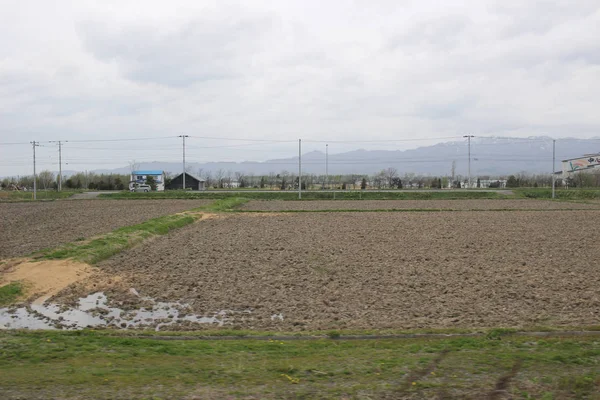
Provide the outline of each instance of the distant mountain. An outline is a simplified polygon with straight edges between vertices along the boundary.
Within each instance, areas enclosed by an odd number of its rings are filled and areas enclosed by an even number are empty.
[[[329,174],[372,174],[389,167],[395,167],[400,174],[411,173],[419,175],[451,175],[453,160],[456,164],[456,174],[465,176],[468,171],[468,146],[466,141],[447,142],[409,150],[368,150],[360,149],[348,152],[329,155]],[[552,139],[548,137],[512,138],[503,137],[493,138],[475,138],[471,141],[471,170],[473,175],[483,175],[500,176],[524,172],[532,174],[549,173],[552,167]],[[227,162],[187,163],[188,169],[191,173],[211,171],[214,175],[216,171],[260,174],[279,173],[285,170],[291,173],[298,173],[298,156],[290,158],[269,160],[264,162]],[[560,170],[560,160],[600,152],[600,138],[588,139],[565,138],[556,141],[556,170]],[[302,173],[324,174],[326,169],[324,152],[314,151],[302,155]],[[160,162],[140,163],[139,169],[155,169],[179,173],[182,167],[181,161],[174,162]],[[118,173],[129,174],[129,166],[110,170],[95,170],[96,173]]]

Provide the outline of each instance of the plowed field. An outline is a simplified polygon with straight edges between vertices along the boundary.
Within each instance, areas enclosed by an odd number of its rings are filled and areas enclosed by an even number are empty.
[[[540,210],[585,209],[600,209],[600,203],[592,204],[588,203],[562,202],[546,200],[508,199],[504,200],[484,199],[480,200],[336,200],[297,201],[265,200],[259,200],[251,201],[243,205],[240,209],[250,211],[290,211],[294,210],[303,211],[332,210],[381,210],[430,209],[453,210]]]
[[[196,315],[209,315],[229,309],[228,324],[248,328],[298,330],[303,329],[374,328],[506,327],[588,325],[600,324],[600,247],[594,231],[600,218],[599,211],[566,211],[548,212],[528,211],[484,212],[373,213],[349,213],[231,214],[194,224],[116,256],[98,265],[104,273],[123,277],[119,287],[106,288],[108,297],[122,306],[139,306],[140,299],[130,294],[129,287],[143,295],[165,301],[188,302]],[[83,295],[85,285],[79,285],[62,295]]]
[[[0,259],[26,255],[32,252],[48,247],[53,248],[65,243],[100,234],[109,232],[120,227],[137,224],[152,218],[175,213],[209,204],[211,200],[173,200],[169,201],[149,200],[120,201],[116,200],[78,200],[76,201],[66,201],[15,203],[0,203]]]

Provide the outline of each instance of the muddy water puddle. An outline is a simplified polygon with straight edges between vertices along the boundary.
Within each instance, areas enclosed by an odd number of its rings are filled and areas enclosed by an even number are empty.
[[[148,306],[137,309],[127,310],[108,306],[108,299],[104,293],[99,292],[80,299],[76,307],[67,307],[56,304],[33,304],[23,307],[0,308],[0,329],[58,329],[71,330],[100,327],[114,327],[122,329],[149,328],[151,327],[158,331],[167,327],[182,324],[213,324],[220,326],[227,324],[229,317],[235,314],[239,318],[240,314],[251,314],[251,310],[236,311],[224,310],[215,313],[211,316],[199,316],[190,313],[190,305],[176,302],[160,302],[148,297],[139,297]],[[140,296],[133,288],[131,293]]]

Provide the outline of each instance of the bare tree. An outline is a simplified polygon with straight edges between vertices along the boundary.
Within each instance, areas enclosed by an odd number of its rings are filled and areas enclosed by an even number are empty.
[[[289,175],[289,173],[287,170],[283,170],[280,174],[281,180],[281,190],[283,190],[287,189],[287,185],[288,183],[287,179]]]
[[[206,181],[206,186],[207,188],[210,187],[213,182],[212,175],[212,170],[211,172],[210,170],[205,172],[204,177],[200,177],[200,178],[204,178]]]
[[[232,172],[231,170],[227,170],[226,175],[227,188],[231,188],[232,186]]]
[[[234,174],[235,180],[237,183],[238,187],[244,187],[245,185],[244,179],[244,175],[242,172],[236,171]]]
[[[275,173],[271,172],[268,176],[268,180],[270,188],[273,189],[277,182],[277,178]]]
[[[133,175],[133,171],[139,170],[140,166],[140,164],[134,160],[131,160],[129,163],[130,171]]]
[[[254,188],[252,187],[257,187],[258,185],[255,178],[255,174],[251,172],[252,173],[247,174],[246,179],[245,179],[247,183],[246,186],[249,187]]]
[[[224,172],[222,169],[218,169],[215,174],[215,178],[217,183],[218,188],[223,188],[223,178],[225,173]]]
[[[53,172],[46,170],[42,171],[38,174],[38,180],[45,190],[46,189],[54,182],[55,178],[55,176]]]
[[[398,173],[397,169],[390,167],[384,171],[384,172],[387,182],[388,187],[391,188],[392,188],[394,180],[398,175]]]

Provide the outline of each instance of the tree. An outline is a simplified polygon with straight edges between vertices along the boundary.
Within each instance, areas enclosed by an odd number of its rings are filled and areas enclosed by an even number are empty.
[[[114,189],[119,190],[124,190],[125,188],[124,184],[122,182],[121,178],[117,176],[114,180]]]
[[[506,187],[513,188],[520,186],[519,185],[519,181],[514,175],[510,175],[508,179],[507,180]]]
[[[367,186],[367,182],[365,177],[363,177],[361,183],[361,190],[365,190]]]
[[[223,183],[224,171],[221,169],[220,169],[216,171],[215,176],[216,181],[218,189],[219,188],[223,188]]]
[[[398,188],[396,189],[401,189],[403,188],[403,184],[401,179],[398,177],[394,177],[392,181],[391,188],[394,187]]]
[[[173,177],[173,173],[166,171],[165,170],[164,175],[165,176],[164,181],[165,187],[170,185],[172,181]]]
[[[212,175],[212,171],[208,170],[210,171],[206,171],[205,174],[204,178],[206,182],[206,186],[207,188],[211,186],[213,182]],[[201,176],[200,178],[202,178]]]
[[[388,187],[391,188],[393,187],[393,181],[398,175],[398,171],[394,168],[390,167],[383,171],[383,172],[387,180]]]
[[[246,184],[244,174],[241,172],[238,171],[234,173],[235,180],[240,188],[242,188],[246,187]]]
[[[132,160],[129,162],[130,172],[133,173],[133,171],[139,170],[140,164],[134,160]]]
[[[279,174],[281,179],[281,190],[286,190],[287,188],[287,177],[289,176],[289,172],[285,170]]]
[[[438,178],[438,188],[441,189],[442,187],[442,179],[440,178]]]
[[[265,186],[265,184],[266,180],[264,176],[261,176],[260,181],[260,187],[262,190]]]
[[[155,191],[157,186],[156,183],[156,182],[153,176],[147,176],[146,180],[146,184],[150,186],[152,191]]]
[[[54,173],[48,170],[43,170],[45,171],[41,171],[38,175],[38,179],[41,185],[44,189],[47,189],[54,182],[55,178],[55,177]]]
[[[386,172],[387,171],[383,170],[381,171],[373,177],[373,181],[376,186],[380,190],[385,182],[386,176],[385,177]]]

